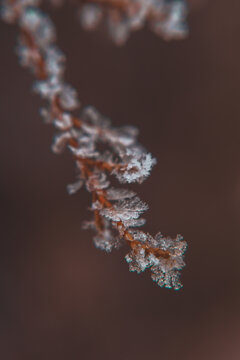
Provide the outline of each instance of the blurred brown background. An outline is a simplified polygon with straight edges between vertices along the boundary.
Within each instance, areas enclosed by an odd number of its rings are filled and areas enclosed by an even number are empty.
[[[190,36],[184,41],[165,42],[146,30],[133,34],[125,47],[119,48],[111,43],[104,29],[91,33],[83,33],[74,17],[74,6],[49,12],[57,25],[60,46],[67,55],[67,80],[78,89],[83,104],[93,104],[103,113],[110,116],[116,125],[133,124],[140,128],[140,140],[159,160],[151,176],[143,185],[135,187],[142,199],[149,203],[147,231],[154,233],[160,230],[165,234],[183,234],[189,245],[186,259],[187,265],[182,274],[184,288],[178,292],[159,288],[149,279],[149,274],[139,275],[130,273],[124,259],[127,248],[108,255],[94,248],[91,240],[92,234],[81,229],[81,223],[91,215],[86,210],[89,203],[89,195],[83,191],[72,197],[66,193],[65,186],[74,180],[74,167],[68,155],[56,156],[49,150],[54,130],[42,123],[38,111],[43,102],[31,92],[32,76],[19,66],[13,50],[16,42],[16,29],[0,22],[0,95],[0,125],[1,129],[0,152],[1,235],[0,248],[0,360],[78,360],[82,359],[129,360],[161,359],[196,360],[240,360],[240,238],[240,44],[240,2],[236,0],[190,1]]]

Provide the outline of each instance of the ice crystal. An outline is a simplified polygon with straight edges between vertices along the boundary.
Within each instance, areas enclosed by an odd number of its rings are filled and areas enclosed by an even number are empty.
[[[116,222],[121,221],[124,223],[126,221],[138,219],[140,215],[148,209],[148,206],[137,197],[134,197],[134,198],[123,200],[116,201],[112,207],[110,208],[106,208],[101,210],[101,214],[105,217],[111,220]]]
[[[80,158],[95,158],[99,156],[99,154],[98,152],[94,150],[94,148],[93,144],[90,143],[86,143],[79,148],[69,147],[73,154]]]

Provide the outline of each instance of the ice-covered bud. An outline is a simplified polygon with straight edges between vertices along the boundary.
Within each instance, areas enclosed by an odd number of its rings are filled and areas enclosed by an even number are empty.
[[[100,6],[96,4],[87,4],[83,6],[82,5],[79,15],[80,22],[82,26],[85,30],[93,30],[99,23],[101,19],[103,14],[102,10]]]

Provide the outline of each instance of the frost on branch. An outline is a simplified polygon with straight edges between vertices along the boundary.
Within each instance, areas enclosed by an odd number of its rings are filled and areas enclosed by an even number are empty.
[[[120,200],[116,201],[112,207],[103,209],[101,210],[101,214],[105,217],[113,221],[117,222],[121,221],[123,222],[138,219],[140,215],[148,209],[148,206],[144,203],[137,197],[135,197],[131,199]]]
[[[186,243],[180,235],[174,239],[163,237],[159,232],[155,237],[137,229],[145,224],[145,219],[140,216],[149,208],[133,191],[112,186],[113,176],[121,183],[142,183],[149,175],[156,161],[138,142],[138,130],[131,126],[113,127],[110,120],[101,114],[91,105],[78,110],[80,106],[77,93],[64,79],[65,63],[65,56],[57,47],[55,43],[56,37],[55,27],[48,17],[38,7],[40,2],[36,0],[4,0],[0,16],[6,21],[16,23],[20,33],[17,50],[21,65],[28,68],[36,78],[33,90],[46,101],[46,105],[41,110],[41,114],[45,122],[54,126],[57,132],[53,140],[52,150],[58,154],[68,149],[75,163],[76,169],[76,180],[67,186],[68,194],[75,194],[83,187],[91,194],[92,202],[90,207],[93,217],[89,222],[85,223],[85,228],[90,228],[96,232],[93,240],[96,247],[108,252],[124,243],[129,246],[130,252],[126,256],[126,260],[129,264],[130,270],[139,273],[147,269],[151,270],[153,280],[161,287],[179,289],[181,285],[179,278],[179,272],[184,266],[183,256],[186,249]],[[181,0],[94,0],[90,4],[86,4],[81,7],[81,20],[85,28],[94,28],[104,14],[108,14],[108,23],[111,35],[117,43],[122,43],[128,36],[130,31],[140,29],[147,20],[153,30],[165,38],[180,37],[185,33],[184,19],[185,13],[185,3]]]
[[[125,154],[122,153],[122,157],[123,161],[127,164],[125,168],[121,171],[114,170],[113,172],[116,176],[120,182],[125,183],[125,182],[129,183],[137,181],[137,182],[141,183],[149,176],[153,166],[156,164],[156,159],[152,157],[151,153],[146,153],[142,151],[142,149],[134,147],[136,148],[130,148],[126,150]]]
[[[106,195],[108,200],[121,200],[134,197],[136,194],[134,192],[127,189],[121,189],[109,188],[107,191]]]
[[[80,22],[84,29],[89,30],[93,30],[104,16],[107,18],[107,23],[110,35],[112,39],[116,44],[121,45],[127,40],[131,32],[141,29],[147,23],[152,30],[158,35],[165,39],[178,39],[186,36],[187,32],[186,18],[187,8],[186,2],[183,0],[117,0],[94,0],[89,4],[80,5],[79,14]]]
[[[130,271],[135,271],[139,273],[150,267],[152,274],[152,279],[161,287],[173,288],[176,290],[180,289],[182,285],[179,279],[180,273],[179,271],[185,266],[183,259],[183,255],[186,249],[187,245],[183,238],[179,235],[174,239],[163,237],[161,233],[159,233],[153,238],[149,235],[142,235],[142,241],[145,246],[137,245],[125,258],[128,263],[129,263]],[[165,255],[160,256],[159,251],[164,251]]]

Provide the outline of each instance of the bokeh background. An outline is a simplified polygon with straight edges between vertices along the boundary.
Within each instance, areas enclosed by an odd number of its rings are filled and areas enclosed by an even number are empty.
[[[140,140],[159,160],[151,176],[143,185],[135,187],[142,199],[149,203],[147,230],[153,234],[160,230],[167,235],[183,234],[189,245],[186,257],[187,265],[182,274],[184,288],[178,292],[159,288],[150,279],[148,274],[139,275],[129,272],[124,259],[127,247],[109,255],[94,248],[91,234],[81,229],[82,220],[89,218],[89,195],[83,191],[70,198],[64,187],[74,180],[75,170],[69,155],[56,156],[50,150],[53,130],[42,123],[38,110],[43,103],[31,90],[32,76],[19,66],[14,51],[16,40],[16,28],[0,23],[0,166],[1,226],[0,249],[0,359],[5,360],[113,360],[177,359],[182,360],[240,360],[240,238],[240,39],[240,2],[236,0],[201,1],[191,0],[189,18],[190,36],[184,41],[165,42],[147,30],[135,33],[124,47],[116,47],[110,41],[104,29],[91,33],[83,32],[75,19],[75,8],[70,6],[49,12],[57,25],[60,46],[67,56],[66,80],[78,89],[83,104],[93,104],[103,113],[111,117],[115,125],[133,124],[140,128]]]

